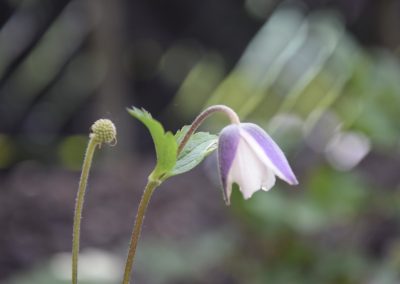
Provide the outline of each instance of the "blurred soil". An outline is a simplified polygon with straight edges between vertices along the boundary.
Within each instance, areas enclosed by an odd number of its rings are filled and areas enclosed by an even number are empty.
[[[69,252],[71,248],[71,238],[74,202],[79,178],[79,172],[44,167],[34,162],[24,162],[0,178],[0,280],[3,280],[21,270],[29,269],[33,265],[45,260],[56,252]],[[115,249],[116,245],[127,246],[137,207],[142,191],[152,166],[152,158],[143,158],[139,163],[130,161],[103,168],[94,169],[89,179],[89,186],[84,208],[81,237],[81,249],[88,247],[96,247],[104,249]],[[200,168],[164,183],[154,195],[145,222],[143,234],[154,234],[160,238],[185,238],[208,228],[224,223],[226,212],[219,189],[211,184]]]

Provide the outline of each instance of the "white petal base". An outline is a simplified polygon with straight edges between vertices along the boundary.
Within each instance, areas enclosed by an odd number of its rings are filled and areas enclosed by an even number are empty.
[[[228,198],[230,198],[233,183],[237,183],[245,199],[249,198],[257,191],[261,189],[267,191],[272,188],[275,183],[275,175],[272,169],[270,169],[260,157],[245,140],[240,140],[235,157],[232,164],[230,171],[229,171],[227,180]]]

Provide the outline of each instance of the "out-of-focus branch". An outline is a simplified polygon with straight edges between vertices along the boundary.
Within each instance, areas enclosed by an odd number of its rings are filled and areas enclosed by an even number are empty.
[[[129,126],[130,122],[129,117],[125,111],[126,107],[133,103],[127,100],[127,93],[131,94],[133,90],[128,90],[126,79],[124,73],[123,62],[125,37],[123,33],[124,15],[124,2],[120,0],[114,1],[103,0],[93,1],[88,0],[87,5],[90,10],[91,17],[95,27],[93,32],[94,34],[94,48],[99,60],[106,65],[106,72],[101,85],[98,91],[95,108],[96,116],[103,116],[112,118],[115,122],[118,128],[123,130],[119,134],[117,155],[113,151],[113,156],[116,160],[123,158],[125,154],[133,149],[132,127]]]

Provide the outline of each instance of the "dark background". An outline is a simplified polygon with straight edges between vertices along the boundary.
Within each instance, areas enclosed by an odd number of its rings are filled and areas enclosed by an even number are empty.
[[[68,283],[73,207],[83,155],[90,126],[96,119],[104,117],[114,120],[118,133],[118,144],[114,147],[103,146],[96,154],[83,219],[81,272],[82,283],[119,283],[133,219],[143,187],[154,163],[154,150],[148,132],[124,110],[130,106],[144,107],[160,120],[167,130],[175,131],[192,120],[209,103],[224,103],[237,110],[243,120],[259,123],[282,145],[301,183],[295,190],[279,182],[270,193],[258,192],[250,201],[243,201],[239,193],[234,191],[232,205],[225,208],[216,174],[215,156],[193,171],[168,181],[155,193],[146,219],[133,279],[140,283],[400,283],[400,154],[400,115],[400,74],[399,61],[400,39],[400,2],[365,0],[340,1],[214,0],[192,1],[93,1],[2,0],[0,7],[0,283]],[[210,119],[204,130],[216,132],[223,126],[222,121]],[[271,27],[266,37],[259,32],[264,25]],[[246,103],[253,99],[259,102],[246,109]],[[300,28],[306,26],[307,32],[303,35]]]

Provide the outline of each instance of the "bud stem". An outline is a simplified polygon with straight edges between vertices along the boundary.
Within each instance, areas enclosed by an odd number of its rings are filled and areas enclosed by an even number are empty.
[[[89,173],[95,151],[97,146],[101,146],[102,143],[109,143],[116,142],[116,129],[113,123],[107,119],[98,119],[91,127],[92,133],[88,136],[90,137],[84,158],[77,196],[76,199],[73,226],[72,253],[72,284],[78,284],[78,262],[80,242],[80,231],[82,214]]]
[[[88,177],[92,162],[96,146],[100,144],[97,140],[93,134],[89,140],[84,159],[82,170],[76,201],[74,217],[73,231],[72,252],[72,284],[78,284],[78,261],[80,241],[80,228],[81,224],[82,212],[87,184]]]
[[[204,121],[204,120],[212,114],[216,112],[221,112],[227,115],[232,123],[235,124],[239,124],[240,120],[237,114],[230,108],[224,105],[215,105],[209,107],[202,112],[195,118],[188,131],[183,138],[178,147],[177,155],[179,155],[189,140],[190,138],[197,129]]]

